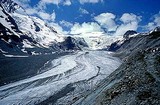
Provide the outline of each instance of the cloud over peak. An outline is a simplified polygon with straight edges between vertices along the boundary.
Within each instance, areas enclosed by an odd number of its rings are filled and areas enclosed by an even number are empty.
[[[59,22],[61,26],[68,27],[66,28],[70,28],[74,25],[72,23],[64,20],[63,20]]]
[[[141,21],[141,17],[136,15],[132,13],[124,13],[120,19],[122,22],[126,24],[136,21],[139,22],[137,21]]]
[[[46,9],[47,8],[46,5],[48,4],[59,5],[70,6],[72,4],[71,1],[72,0],[40,0],[38,3],[37,7],[42,9]]]
[[[70,33],[73,34],[80,34],[96,32],[102,32],[100,33],[106,32],[107,35],[111,35],[111,33],[116,36],[119,35],[123,35],[126,31],[131,30],[137,30],[139,26],[140,25],[138,25],[141,20],[141,16],[138,16],[132,13],[127,13],[121,14],[123,15],[119,18],[116,18],[116,15],[112,13],[103,13],[99,14],[100,15],[94,17],[95,22],[87,22],[87,23],[85,22],[81,24],[77,23],[75,23],[71,29]],[[120,25],[119,23],[120,21]]]
[[[41,12],[41,11],[37,13],[40,17],[41,18],[44,20],[50,21],[54,21],[56,17],[56,15],[54,11],[53,12],[52,14],[49,14],[45,12]]]
[[[94,3],[103,2],[103,0],[80,0],[78,1],[82,4],[87,3]]]
[[[155,27],[160,26],[160,10],[159,13],[154,15],[155,16],[151,17],[152,22],[150,22],[145,26],[145,30],[153,30]]]
[[[96,32],[102,32],[103,31],[99,25],[95,22],[86,22],[88,23],[85,22],[81,24],[77,23],[75,23],[71,29],[70,34],[86,34],[87,36],[87,33]]]
[[[114,35],[123,35],[126,31],[131,30],[135,30],[136,31],[138,29],[139,25],[138,25],[141,20],[141,16],[138,16],[132,13],[124,13],[119,20],[123,23],[121,24],[117,27],[115,34],[114,32]]]
[[[94,17],[94,20],[98,22],[103,28],[107,29],[107,31],[115,31],[117,26],[114,19],[117,17],[113,14],[111,13],[103,13],[99,15]]]

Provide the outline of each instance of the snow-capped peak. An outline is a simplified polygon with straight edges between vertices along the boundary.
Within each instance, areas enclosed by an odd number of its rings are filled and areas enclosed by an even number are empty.
[[[9,13],[14,13],[15,12],[27,15],[27,14],[23,8],[24,7],[22,7],[13,1],[11,0],[1,0],[0,2],[4,9]]]
[[[92,32],[90,33],[85,33],[84,35],[84,33],[81,35],[73,35],[73,37],[80,37],[84,38],[84,39],[87,43],[90,49],[94,50],[98,49],[102,49],[105,48],[114,42],[118,40],[122,40],[124,38],[121,36],[111,36],[104,34],[106,33],[100,32]]]
[[[45,47],[49,47],[51,43],[55,43],[64,41],[64,38],[60,35],[57,32],[54,28],[50,27],[42,20],[36,17],[30,16],[26,13],[24,9],[16,3],[11,0],[3,0],[0,2],[2,7],[0,11],[1,11],[1,14],[3,14],[2,9],[11,16],[14,20],[16,24],[13,25],[17,25],[18,29],[24,34],[30,37],[42,46]],[[0,18],[4,25],[5,26],[9,29],[12,30],[11,27],[13,26],[9,25],[10,23],[5,21],[6,18]],[[5,17],[4,14],[3,17]]]
[[[160,26],[158,26],[151,31],[148,33],[159,32],[160,32]]]

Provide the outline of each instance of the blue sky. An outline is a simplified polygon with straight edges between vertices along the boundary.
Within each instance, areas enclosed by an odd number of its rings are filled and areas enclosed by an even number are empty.
[[[125,31],[130,30],[135,30],[140,32],[144,32],[152,29],[155,27],[160,25],[160,10],[159,3],[160,5],[160,0],[16,0],[16,2],[25,8],[28,14],[39,17],[45,21],[49,24],[54,26],[58,30],[62,33],[67,34],[77,34],[93,32],[101,32],[106,34],[107,35],[113,35],[124,34]]]

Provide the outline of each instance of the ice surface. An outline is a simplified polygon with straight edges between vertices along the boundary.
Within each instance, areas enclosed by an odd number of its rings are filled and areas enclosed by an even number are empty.
[[[11,104],[33,104],[38,103],[48,98],[53,95],[57,92],[59,91],[67,85],[71,83],[75,83],[80,81],[93,79],[92,80],[94,86],[96,82],[101,80],[102,79],[103,79],[112,72],[121,64],[120,60],[116,58],[111,56],[109,52],[103,51],[93,51],[85,52],[81,51],[83,52],[79,52],[72,55],[67,55],[59,58],[52,61],[52,68],[49,70],[41,74],[13,83],[8,84],[0,87],[0,104],[6,105]]]

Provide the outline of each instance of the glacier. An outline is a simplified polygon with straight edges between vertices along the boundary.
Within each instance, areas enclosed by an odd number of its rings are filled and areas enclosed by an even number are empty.
[[[74,103],[73,98],[77,97],[77,98],[81,98],[85,93],[90,91],[94,89],[94,87],[98,85],[99,83],[116,69],[117,69],[122,62],[121,60],[115,57],[113,57],[111,52],[103,51],[78,51],[73,54],[66,55],[52,61],[51,60],[52,66],[49,70],[48,70],[42,73],[32,77],[12,83],[5,85],[0,87],[0,104],[4,105],[23,104],[21,105],[28,104],[32,104],[30,105],[38,104],[45,101],[46,100],[58,92],[60,92],[67,86],[71,84],[74,89],[70,92],[68,92],[65,96],[58,98],[55,102],[59,104]],[[73,97],[72,93],[76,93]]]

